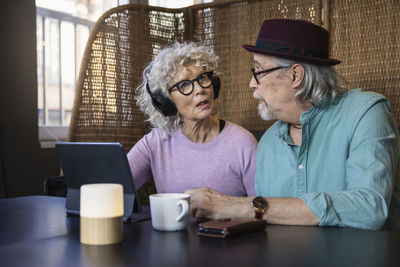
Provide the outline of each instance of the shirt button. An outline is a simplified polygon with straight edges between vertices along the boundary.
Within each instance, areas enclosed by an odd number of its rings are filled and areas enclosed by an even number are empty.
[[[301,171],[304,167],[301,163],[298,167]]]

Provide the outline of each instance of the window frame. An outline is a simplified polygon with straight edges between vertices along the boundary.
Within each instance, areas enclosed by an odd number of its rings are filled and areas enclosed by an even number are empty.
[[[44,120],[44,124],[40,125],[38,120],[38,134],[41,148],[54,148],[56,143],[60,141],[66,141],[68,133],[69,125],[62,125],[62,118],[63,114],[62,109],[62,91],[61,68],[61,57],[60,55],[59,69],[60,75],[59,79],[60,101],[59,111],[60,111],[59,125],[46,125],[46,119]],[[75,38],[74,42],[75,58],[76,58],[77,45],[76,36],[77,29],[79,25],[82,25],[89,28],[89,33],[95,22],[94,22],[67,14],[62,12],[52,10],[40,7],[36,7],[36,16],[42,18],[42,33],[41,35],[43,38],[40,43],[46,42],[46,37],[44,34],[44,25],[45,19],[53,19],[57,20],[60,28],[63,21],[71,23],[74,25]],[[46,86],[45,71],[46,67],[45,56],[45,48],[43,45],[42,56],[42,75],[43,104],[43,108],[42,112],[46,112]],[[78,74],[80,66],[75,61],[75,74]],[[75,77],[75,83],[74,88],[76,88],[76,82],[78,77]],[[61,40],[58,45],[61,52]],[[38,118],[39,120],[39,103],[37,103],[38,107]],[[61,31],[59,31],[59,39],[61,35]],[[46,117],[46,113],[42,116]]]

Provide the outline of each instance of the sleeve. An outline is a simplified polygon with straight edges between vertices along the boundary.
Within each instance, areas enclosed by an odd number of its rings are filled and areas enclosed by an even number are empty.
[[[255,194],[255,181],[254,183],[256,168],[256,164],[257,146],[257,142],[255,141],[252,146],[250,150],[246,159],[243,177],[243,183],[245,187],[247,194],[247,196],[254,196]]]
[[[148,181],[152,176],[151,166],[150,159],[151,150],[149,144],[149,139],[150,134],[146,135],[136,143],[128,153],[127,156],[134,182],[135,188],[138,189],[144,185],[146,181]]]
[[[366,110],[355,122],[353,134],[348,143],[348,157],[346,161],[346,190],[334,193],[317,192],[305,194],[301,198],[320,219],[320,226],[344,226],[368,229],[380,229],[384,223],[388,215],[388,209],[393,189],[395,176],[398,166],[398,134],[395,123],[394,123],[390,106],[387,101],[379,101]]]

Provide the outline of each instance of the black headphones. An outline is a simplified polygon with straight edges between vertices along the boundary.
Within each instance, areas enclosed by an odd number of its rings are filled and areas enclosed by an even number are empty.
[[[151,97],[153,106],[162,114],[166,117],[173,116],[177,114],[177,109],[175,103],[169,98],[165,96],[164,95],[161,88],[157,89],[154,93],[152,93],[147,82],[146,85],[146,89],[150,96]],[[220,81],[219,77],[215,77],[213,76],[212,80],[212,84],[214,92],[214,99],[218,98],[220,89]]]

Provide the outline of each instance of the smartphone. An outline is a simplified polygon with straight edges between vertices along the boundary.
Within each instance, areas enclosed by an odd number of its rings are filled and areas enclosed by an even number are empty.
[[[253,232],[260,231],[265,229],[267,225],[267,221],[260,219],[229,219],[225,219],[213,220],[198,224],[197,231],[198,235],[205,236],[223,238]]]
[[[222,236],[226,235],[226,233],[224,229],[219,229],[206,227],[201,225],[199,225],[198,228],[198,232],[200,233],[204,233],[209,234]]]

